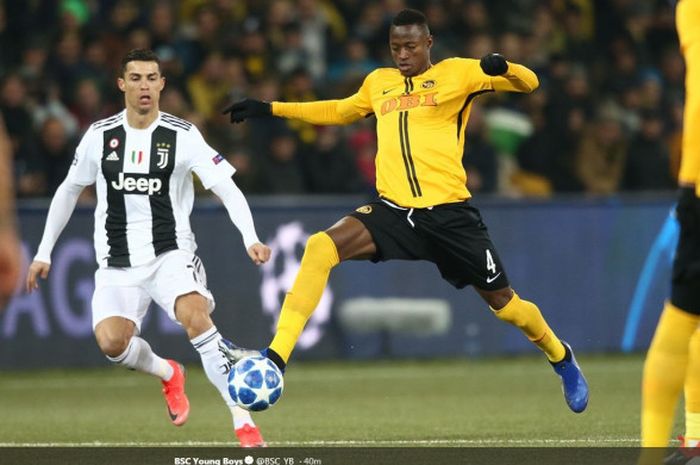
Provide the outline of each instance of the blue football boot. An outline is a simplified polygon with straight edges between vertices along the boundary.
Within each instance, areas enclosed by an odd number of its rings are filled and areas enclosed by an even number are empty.
[[[572,350],[569,344],[565,341],[561,341],[565,348],[566,352],[564,359],[558,363],[550,362],[554,370],[560,377],[562,381],[562,388],[566,402],[571,410],[576,413],[580,413],[586,409],[589,397],[589,389],[588,384],[575,358]]]

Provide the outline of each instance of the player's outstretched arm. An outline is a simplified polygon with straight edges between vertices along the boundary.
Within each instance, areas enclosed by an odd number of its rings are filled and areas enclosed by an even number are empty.
[[[28,293],[38,287],[37,275],[45,279],[48,275],[51,261],[50,257],[53,248],[74,210],[78,199],[85,186],[76,184],[66,179],[57,189],[48,211],[46,223],[43,235],[36,255],[28,273],[26,285]]]
[[[497,53],[490,53],[481,58],[480,63],[483,72],[487,75],[492,77],[492,83],[495,91],[512,91],[528,93],[532,92],[539,86],[539,82],[535,73],[525,66],[515,63],[510,63],[501,55]]]
[[[312,102],[274,102],[270,103],[249,99],[245,99],[232,104],[224,110],[222,114],[229,114],[232,123],[239,123],[250,117],[261,117],[271,115],[291,119],[296,119],[317,125],[342,125],[351,123],[363,117],[370,110],[362,110],[357,106],[355,95],[345,99],[337,100],[324,100]]]
[[[233,181],[232,179],[228,178],[211,187],[211,189],[221,200],[228,213],[230,218],[241,234],[248,254],[252,261],[257,265],[264,263],[269,260],[271,253],[270,248],[262,243],[258,238],[249,206],[243,194]]]

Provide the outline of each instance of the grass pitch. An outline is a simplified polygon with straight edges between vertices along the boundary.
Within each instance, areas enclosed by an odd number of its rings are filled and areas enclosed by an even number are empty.
[[[586,356],[578,358],[592,387],[588,410],[581,414],[572,414],[565,405],[557,377],[542,357],[465,360],[292,363],[285,378],[286,385],[282,400],[269,411],[253,415],[270,445],[283,447],[338,446],[412,446],[471,447],[486,446],[589,447],[638,447],[640,384],[643,357],[637,356]],[[156,378],[114,367],[94,369],[0,373],[0,446],[144,446],[188,446],[217,447],[235,444],[228,410],[199,367],[189,365],[187,391],[192,405],[188,423],[179,429],[170,424]],[[680,418],[675,429],[681,431]]]

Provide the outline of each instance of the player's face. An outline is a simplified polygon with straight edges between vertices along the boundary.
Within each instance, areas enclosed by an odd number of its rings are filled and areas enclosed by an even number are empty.
[[[404,25],[402,26],[392,26],[390,30],[390,47],[393,60],[403,76],[414,76],[422,73],[430,67],[430,49],[433,42],[425,27],[417,25]]]
[[[132,61],[126,64],[126,69],[123,77],[118,78],[118,84],[121,91],[124,92],[127,109],[135,111],[139,114],[144,115],[150,112],[158,110],[160,94],[165,85],[165,80],[160,73],[158,63],[151,61]]]

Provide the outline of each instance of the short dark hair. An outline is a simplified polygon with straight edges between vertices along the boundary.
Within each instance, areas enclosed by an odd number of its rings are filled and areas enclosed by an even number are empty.
[[[429,30],[426,16],[421,12],[415,9],[408,8],[401,11],[393,18],[392,23],[393,26],[398,26],[413,25],[424,26],[429,33]]]
[[[148,61],[156,62],[158,66],[160,72],[161,62],[159,58],[152,50],[148,49],[131,49],[123,58],[121,62],[121,75],[123,76],[126,71],[127,64],[132,61]]]

